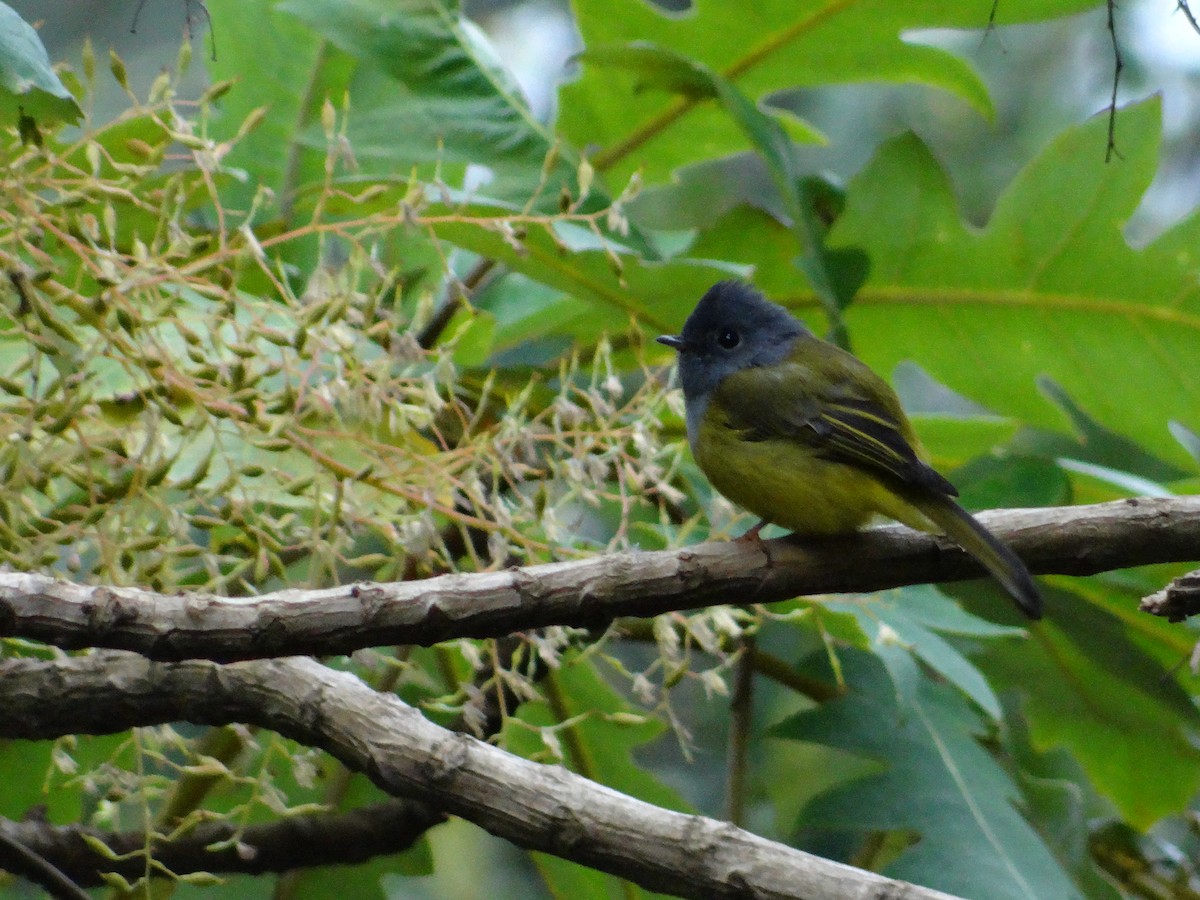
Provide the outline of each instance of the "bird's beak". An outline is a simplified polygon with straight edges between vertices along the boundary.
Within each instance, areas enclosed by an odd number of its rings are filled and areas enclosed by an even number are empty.
[[[689,350],[692,346],[682,336],[668,335],[658,336],[656,341],[677,351],[682,352]]]

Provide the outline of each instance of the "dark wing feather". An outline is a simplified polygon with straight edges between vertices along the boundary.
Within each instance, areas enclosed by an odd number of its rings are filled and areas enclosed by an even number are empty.
[[[807,383],[802,373],[786,373],[779,370],[789,368],[788,364],[774,368],[748,368],[728,377],[718,390],[720,407],[726,411],[727,425],[737,430],[744,441],[795,440],[810,446],[822,457],[894,478],[905,484],[957,497],[955,487],[920,458],[906,434],[909,429],[898,406],[894,412],[875,400],[853,395],[854,382],[841,382],[825,398],[795,387]]]

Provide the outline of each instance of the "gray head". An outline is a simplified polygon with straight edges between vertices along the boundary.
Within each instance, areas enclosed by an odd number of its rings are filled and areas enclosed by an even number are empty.
[[[689,440],[694,442],[711,394],[725,377],[741,369],[775,364],[787,356],[796,337],[809,333],[803,324],[782,307],[768,301],[752,287],[740,281],[729,280],[717,283],[705,293],[685,323],[680,336],[660,336],[657,341],[678,350],[680,377],[686,403]]]
[[[717,283],[705,293],[685,323],[680,336],[660,336],[657,341],[678,350],[681,385],[688,400],[706,398],[726,376],[741,369],[777,363],[787,356],[795,337],[809,333],[804,325],[781,306],[768,301],[752,287],[742,282],[730,280]]]

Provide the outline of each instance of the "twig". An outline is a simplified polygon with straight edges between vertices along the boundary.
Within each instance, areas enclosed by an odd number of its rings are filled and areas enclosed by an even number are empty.
[[[1105,162],[1109,162],[1113,155],[1123,158],[1116,148],[1115,139],[1115,131],[1117,108],[1117,97],[1120,78],[1124,65],[1117,34],[1115,20],[1116,0],[1106,0],[1107,16],[1106,26],[1110,35],[1114,59],[1114,66],[1111,97],[1108,112],[1108,124]]]
[[[34,304],[31,299],[32,288],[28,273],[22,269],[13,267],[6,270],[9,281],[18,297],[18,303],[14,312],[18,316],[24,316],[33,311]]]
[[[1174,580],[1163,589],[1144,598],[1138,608],[1153,615],[1166,617],[1171,622],[1179,622],[1200,612],[1200,570],[1196,570]]]
[[[158,821],[161,826],[172,828],[199,807],[205,796],[224,779],[225,775],[210,771],[206,768],[204,772],[188,772],[175,782],[158,815]],[[194,742],[194,752],[196,756],[212,759],[223,765],[233,762],[246,748],[246,740],[236,728],[219,728],[210,730]],[[139,839],[144,841],[144,832],[138,832],[143,836]]]
[[[130,25],[130,34],[136,34],[137,32],[138,21],[146,3],[146,0],[138,0]]]
[[[770,679],[783,687],[818,703],[822,703],[843,696],[845,692],[843,687],[807,675],[798,670],[794,664],[762,650],[756,646],[749,648],[749,654],[755,673]],[[655,639],[652,623],[648,620],[631,618],[616,620],[614,633],[623,639],[652,643]],[[734,649],[726,645],[730,642],[722,640],[722,649]]]
[[[1177,0],[1177,10],[1183,13],[1189,24],[1196,33],[1200,35],[1200,23],[1192,12],[1190,8],[1189,0]]]
[[[23,877],[39,885],[55,900],[90,900],[89,895],[73,880],[41,852],[20,837],[0,827],[0,869]]]
[[[755,670],[754,659],[755,639],[749,634],[742,638],[742,652],[735,666],[735,684],[730,706],[728,781],[726,801],[726,816],[731,823],[742,827],[745,823],[745,812],[748,790],[748,758],[753,720],[753,686]]]
[[[208,23],[211,43],[211,60],[215,62],[217,58],[217,52],[215,40],[215,30],[212,24],[212,17],[203,0],[185,0],[185,36],[189,41],[192,35],[192,6],[194,1],[199,7]],[[136,34],[140,17],[147,0],[139,0],[130,24],[130,34]]]
[[[422,328],[417,337],[417,344],[424,349],[432,348],[455,314],[461,307],[467,295],[475,293],[499,263],[495,259],[484,258],[479,260],[461,281],[452,277],[446,288],[445,297],[429,322]]]
[[[997,19],[1000,0],[993,0],[983,34],[980,40],[980,46],[982,47],[990,37],[997,34]],[[1000,42],[1001,52],[1007,52],[1004,47],[1003,42]]]

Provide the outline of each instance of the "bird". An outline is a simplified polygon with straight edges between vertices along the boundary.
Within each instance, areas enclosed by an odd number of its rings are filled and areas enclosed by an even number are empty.
[[[894,390],[855,355],[814,335],[799,319],[743,281],[727,280],[716,283],[701,297],[679,335],[661,335],[657,341],[677,351],[689,443],[699,468],[719,493],[762,519],[745,537],[757,538],[759,530],[770,522],[803,536],[827,536],[853,533],[879,514],[925,532],[943,532],[987,570],[1031,619],[1041,618],[1043,599],[1022,559],[956,502],[957,488],[930,465]]]

